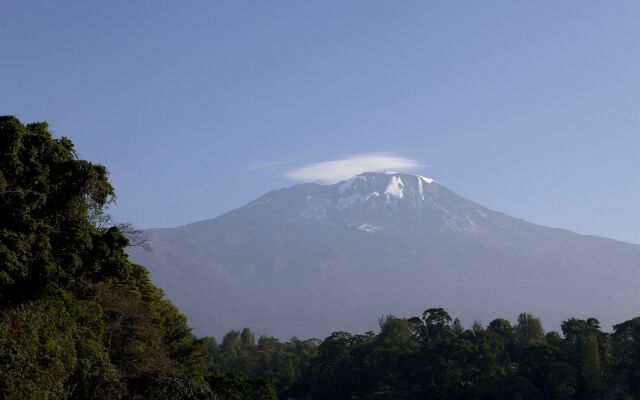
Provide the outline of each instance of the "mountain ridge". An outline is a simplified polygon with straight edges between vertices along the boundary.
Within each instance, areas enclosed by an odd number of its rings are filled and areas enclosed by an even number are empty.
[[[340,185],[354,178],[363,174],[381,174],[390,175],[397,174],[423,178],[430,180],[455,194],[459,197],[480,207],[485,208],[497,214],[516,220],[540,227],[569,233],[585,237],[592,237],[640,247],[640,243],[637,243],[595,234],[577,232],[567,228],[545,225],[541,223],[533,222],[521,217],[516,217],[489,207],[484,206],[464,196],[459,195],[451,189],[434,179],[428,178],[418,174],[408,173],[384,172],[366,172],[352,177],[352,178],[334,183],[328,184],[309,182],[295,184],[290,186],[271,190],[248,202],[236,208],[231,209],[213,217],[176,226],[162,227],[151,227],[143,229],[145,232],[178,229],[195,226],[208,223],[227,214],[238,211],[259,200],[272,194],[282,192],[301,187],[328,186]]]
[[[149,266],[151,276],[188,315],[198,333],[220,335],[229,329],[249,326],[258,332],[283,337],[319,337],[335,330],[360,331],[375,328],[369,324],[383,313],[410,315],[429,305],[443,306],[470,321],[483,318],[483,309],[515,315],[523,310],[541,314],[548,308],[546,324],[558,324],[563,317],[593,310],[605,323],[625,318],[640,301],[630,282],[640,280],[640,246],[633,244],[530,223],[487,208],[459,196],[441,184],[410,174],[366,173],[333,185],[301,184],[271,191],[236,209],[215,218],[182,226],[147,231],[154,253],[131,250],[132,259]],[[600,282],[613,293],[596,300],[583,292],[598,292]]]
[[[176,226],[166,227],[153,227],[145,228],[144,232],[176,229],[180,229],[208,223],[227,214],[238,211],[259,200],[272,194],[286,191],[297,188],[319,186],[330,186],[342,184],[362,174],[359,174],[349,179],[330,184],[326,184],[309,182],[296,184],[282,188],[270,190],[257,198],[246,203],[236,208],[231,209],[213,217]],[[582,236],[598,238],[636,246],[640,246],[640,244],[623,240],[595,234],[584,233],[580,233],[567,228],[546,225],[539,223],[530,221],[524,218],[513,216],[482,205],[456,193],[457,196],[465,200],[487,209],[497,214],[540,227],[548,229],[552,229]],[[399,174],[430,179],[418,174],[406,173],[382,172],[366,172],[363,174]],[[454,193],[456,192],[433,179],[433,182],[441,186]]]

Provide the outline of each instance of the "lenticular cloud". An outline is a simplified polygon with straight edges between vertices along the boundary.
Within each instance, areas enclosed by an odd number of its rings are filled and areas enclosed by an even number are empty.
[[[311,164],[288,171],[285,175],[288,178],[300,181],[308,181],[324,183],[334,183],[364,172],[385,172],[389,171],[400,172],[412,170],[421,166],[417,161],[412,159],[382,154],[363,154],[350,156],[342,159],[325,161]]]

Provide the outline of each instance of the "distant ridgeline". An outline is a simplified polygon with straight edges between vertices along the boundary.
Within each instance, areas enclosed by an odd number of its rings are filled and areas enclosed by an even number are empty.
[[[499,318],[484,327],[477,322],[468,330],[441,308],[428,309],[420,318],[403,319],[389,316],[379,320],[380,333],[351,334],[337,331],[322,341],[293,339],[284,343],[265,335],[256,340],[249,329],[228,332],[219,345],[213,338],[194,338],[184,316],[152,284],[144,267],[130,263],[124,250],[130,243],[142,244],[128,225],[113,225],[102,210],[115,196],[104,167],[78,158],[69,139],[54,139],[45,123],[23,125],[15,117],[0,117],[0,399],[230,399],[234,400],[293,399],[640,399],[640,317],[615,325],[613,333],[602,332],[597,319],[569,319],[562,324],[562,336],[555,332],[545,333],[538,319],[522,313],[515,324]]]
[[[207,365],[204,350],[205,341],[193,337],[184,317],[149,280],[146,268],[129,262],[124,250],[129,245],[128,226],[110,226],[108,217],[103,214],[103,207],[115,198],[105,167],[78,159],[70,139],[53,139],[46,123],[23,125],[15,117],[0,117],[0,399],[275,399],[273,387],[267,381],[250,379],[240,374],[228,374]]]

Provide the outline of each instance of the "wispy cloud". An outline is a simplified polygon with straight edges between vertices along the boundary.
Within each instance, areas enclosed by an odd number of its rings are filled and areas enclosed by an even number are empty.
[[[301,181],[310,181],[324,183],[334,183],[364,172],[383,172],[390,171],[399,172],[412,170],[423,166],[417,160],[381,153],[369,153],[349,156],[341,159],[332,160],[314,163],[290,170],[284,175],[288,178]]]
[[[285,161],[279,160],[274,160],[276,161],[271,161],[258,163],[247,166],[244,167],[245,170],[262,170],[271,168],[285,163]]]

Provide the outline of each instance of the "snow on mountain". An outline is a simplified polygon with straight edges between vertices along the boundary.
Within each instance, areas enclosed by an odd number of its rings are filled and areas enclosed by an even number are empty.
[[[458,195],[432,179],[405,173],[364,173],[337,184],[325,185],[309,183],[272,191],[242,207],[212,219],[176,228],[147,231],[153,252],[131,249],[131,260],[149,266],[152,278],[187,315],[197,334],[219,336],[229,330],[248,326],[258,332],[281,337],[321,337],[337,330],[358,332],[374,329],[378,316],[390,313],[401,316],[417,315],[426,308],[443,306],[466,323],[500,316],[512,319],[523,310],[540,316],[549,329],[557,328],[562,318],[596,316],[603,326],[635,316],[640,300],[636,285],[640,280],[640,246],[541,226],[493,211]]]
[[[252,216],[266,215],[272,217],[276,215],[289,221],[303,222],[311,220],[330,225],[351,227],[368,226],[376,226],[376,230],[364,230],[368,232],[391,231],[400,229],[447,228],[451,230],[480,233],[496,228],[503,228],[502,216],[474,203],[464,200],[433,180],[422,176],[404,173],[394,173],[368,172],[353,177],[345,181],[330,185],[308,184],[296,185],[286,190],[286,196],[282,196],[282,190],[273,191],[248,204],[239,210],[251,209]]]
[[[387,201],[389,201],[391,196],[400,199],[404,198],[404,185],[400,177],[393,175],[390,180],[384,192],[385,195],[387,195]]]

